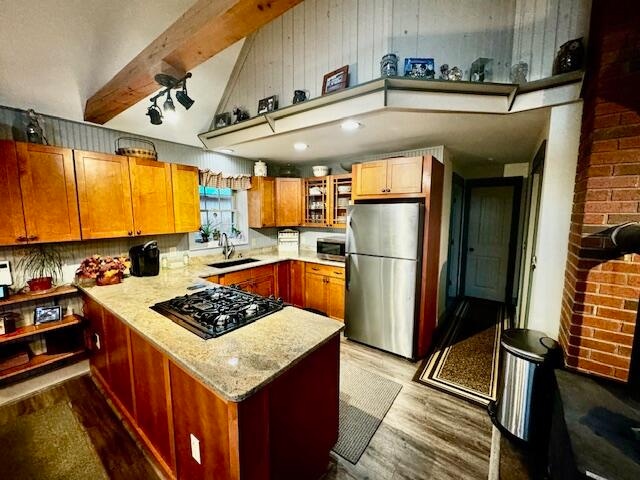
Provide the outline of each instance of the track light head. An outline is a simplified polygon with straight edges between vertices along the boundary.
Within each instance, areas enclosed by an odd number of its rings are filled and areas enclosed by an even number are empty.
[[[154,125],[158,125],[162,124],[162,118],[163,116],[161,111],[155,102],[154,103],[154,104],[149,107],[148,106],[148,110],[146,114],[150,117],[150,122]]]
[[[176,92],[176,98],[183,107],[187,110],[193,105],[195,101],[189,97],[187,93],[186,86],[181,90]]]

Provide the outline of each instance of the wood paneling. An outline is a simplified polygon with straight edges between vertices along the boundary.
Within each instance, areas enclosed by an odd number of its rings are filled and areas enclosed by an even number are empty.
[[[16,143],[23,207],[29,243],[80,240],[81,236],[72,149],[53,147],[19,142]]]
[[[8,245],[24,243],[27,238],[19,180],[19,175],[15,143],[8,141],[0,141],[0,189],[3,199],[3,208],[0,208],[0,244]]]
[[[93,239],[132,236],[134,232],[129,166],[127,157],[75,150],[74,155],[82,233],[83,239]]]
[[[136,420],[139,428],[152,446],[167,465],[169,470],[175,471],[175,460],[173,448],[173,417],[171,406],[169,366],[167,357],[162,354],[136,333],[131,332],[131,356],[134,378]]]
[[[298,178],[276,178],[275,190],[276,192],[276,225],[280,227],[285,227],[298,226],[302,225],[302,179]]]
[[[252,177],[252,188],[248,190],[248,210],[249,228],[255,228],[274,227],[276,223],[275,179],[268,177]]]
[[[171,233],[175,232],[174,216],[173,193],[171,179],[171,164],[139,158],[129,157],[129,164],[133,203],[133,212],[136,235],[146,235],[166,233]]]
[[[182,480],[201,479],[238,479],[237,471],[232,473],[230,462],[230,443],[227,404],[200,383],[170,361],[170,371],[175,434],[175,441],[177,468],[177,478]],[[191,455],[191,434],[199,440],[201,458],[200,464]]]
[[[185,233],[198,231],[201,222],[200,215],[199,178],[199,172],[197,167],[175,164],[171,164],[171,175],[172,179],[175,228],[176,233]]]

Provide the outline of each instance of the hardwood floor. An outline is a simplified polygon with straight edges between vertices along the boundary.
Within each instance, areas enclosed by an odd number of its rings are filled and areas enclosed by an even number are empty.
[[[417,364],[344,339],[341,345],[341,360],[386,377],[402,384],[402,389],[358,464],[354,465],[332,453],[331,465],[322,480],[357,480],[486,479],[488,474],[491,438],[491,423],[484,409],[412,381]],[[17,416],[27,414],[59,402],[69,402],[80,421],[86,429],[111,479],[156,479],[160,477],[110,408],[89,377],[85,376],[71,380],[23,400],[0,408],[0,424],[10,421]]]
[[[114,480],[149,479],[156,479],[160,478],[150,463],[114,413],[89,376],[85,375],[65,382],[17,402],[0,407],[0,424],[8,423],[18,416],[28,414],[61,402],[69,402],[76,416],[85,429],[109,477]]]

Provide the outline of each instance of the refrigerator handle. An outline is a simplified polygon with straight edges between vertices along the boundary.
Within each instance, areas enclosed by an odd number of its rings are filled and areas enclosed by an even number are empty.
[[[348,254],[346,255],[345,256],[345,288],[348,292],[349,289],[350,277],[350,255]]]

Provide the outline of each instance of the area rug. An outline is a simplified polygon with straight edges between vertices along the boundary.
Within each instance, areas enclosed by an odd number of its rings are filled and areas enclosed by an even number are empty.
[[[500,353],[500,339],[502,331],[507,328],[509,316],[503,303],[476,299],[463,299],[454,312],[450,325],[436,349],[419,368],[414,379],[418,382],[467,399],[477,404],[485,406],[491,401],[496,399],[498,380]]]
[[[96,480],[109,479],[86,433],[74,414],[68,403],[60,403],[31,414],[23,415],[0,427],[0,478],[5,479],[38,480],[82,480],[87,479]]]
[[[376,374],[342,362],[340,377],[339,439],[332,450],[353,464],[358,462],[401,389],[401,385]]]

